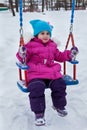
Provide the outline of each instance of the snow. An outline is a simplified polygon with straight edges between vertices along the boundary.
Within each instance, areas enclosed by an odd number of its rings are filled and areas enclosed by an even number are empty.
[[[0,3],[4,3],[4,0],[0,0]]]
[[[46,88],[46,111],[45,115],[46,121],[47,122],[46,126],[36,127],[34,125],[34,114],[31,112],[29,103],[28,94],[26,94],[20,91],[17,87],[16,83],[18,79],[18,71],[16,65],[15,66],[16,59],[15,55],[18,49],[19,39],[20,35],[19,34],[19,14],[17,14],[17,12],[15,17],[12,16],[11,12],[7,11],[4,11],[0,12],[0,130],[40,130],[79,130],[87,130],[87,85],[86,87],[87,79],[87,56],[86,58],[87,52],[87,30],[86,26],[87,22],[87,10],[82,10],[84,11],[78,10],[80,11],[75,11],[74,21],[73,32],[76,45],[79,49],[79,53],[77,57],[77,60],[79,60],[79,64],[77,66],[77,77],[79,80],[79,84],[75,86],[67,86],[67,104],[66,108],[68,112],[67,116],[63,118],[58,116],[57,112],[52,109],[52,103],[50,95],[50,90]],[[32,29],[30,25],[29,24],[29,20],[34,19],[42,19],[50,22],[54,27],[53,32],[53,36],[57,38],[60,42],[61,40],[61,44],[59,47],[60,50],[63,50],[65,46],[68,37],[70,24],[70,20],[71,12],[62,10],[60,11],[45,12],[45,14],[39,13],[33,12],[35,13],[30,13],[28,12],[23,14],[23,21],[24,33],[28,35],[28,33],[32,33]],[[69,67],[71,66],[70,64]]]

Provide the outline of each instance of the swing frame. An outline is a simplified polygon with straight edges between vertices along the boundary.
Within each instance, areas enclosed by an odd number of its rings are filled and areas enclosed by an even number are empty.
[[[25,64],[20,63],[16,62],[16,64],[19,70],[19,81],[17,81],[17,85],[19,89],[23,92],[28,93],[29,91],[28,87],[27,89],[28,84],[27,73],[27,69],[29,69],[29,67]],[[64,71],[63,74],[63,78],[65,81],[66,85],[76,85],[80,82],[76,79],[76,66],[79,62],[76,60],[70,62],[73,66],[73,78],[70,76],[66,74],[66,62],[64,62],[64,66],[63,67]],[[66,43],[65,50],[67,50],[70,40],[71,40],[72,44],[72,48],[73,47],[75,46],[74,41],[73,33],[72,32],[73,28],[73,24],[74,10],[75,4],[74,0],[72,0],[72,6],[71,19],[70,32]],[[22,10],[22,0],[19,0],[20,17],[20,40],[19,47],[22,46],[24,46],[23,30],[23,24],[22,20],[23,22],[22,15],[23,15]],[[48,88],[48,86],[45,87]]]

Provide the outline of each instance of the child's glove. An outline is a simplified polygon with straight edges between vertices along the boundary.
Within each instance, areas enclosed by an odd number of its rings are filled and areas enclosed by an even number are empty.
[[[19,54],[21,58],[25,58],[26,56],[26,48],[24,46],[20,46],[19,49]]]
[[[22,64],[25,64],[26,62],[26,48],[24,46],[20,46],[19,49],[18,53],[19,51],[19,55],[22,59],[22,62],[21,60]]]
[[[72,47],[71,50],[71,58],[73,62],[75,60],[77,55],[79,52],[78,48],[76,47]]]

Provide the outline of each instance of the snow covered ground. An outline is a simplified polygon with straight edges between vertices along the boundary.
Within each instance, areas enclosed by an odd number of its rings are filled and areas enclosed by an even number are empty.
[[[46,126],[36,127],[34,125],[34,114],[31,112],[29,104],[28,94],[26,94],[20,91],[17,87],[16,82],[18,78],[18,74],[16,64],[15,66],[16,59],[15,55],[18,49],[19,39],[19,14],[16,14],[16,17],[12,17],[12,14],[8,11],[0,12],[0,130],[53,130],[87,130],[87,77],[87,26],[87,10],[80,11],[79,9],[79,11],[75,11],[74,24],[73,32],[76,45],[79,49],[79,54],[77,57],[78,61],[79,59],[79,63],[77,66],[77,77],[79,80],[79,84],[75,86],[67,86],[67,104],[66,108],[68,112],[68,116],[67,116],[63,118],[58,116],[56,112],[51,108],[52,104],[50,96],[50,91],[48,88],[46,91],[46,106],[47,106],[45,115],[47,123],[47,125]],[[30,25],[29,24],[29,20],[34,19],[42,19],[50,22],[54,27],[53,32],[53,36],[57,38],[61,43],[60,50],[63,50],[69,33],[70,21],[71,12],[62,10],[57,12],[58,11],[46,12],[44,16],[42,13],[24,13],[23,18],[24,32],[27,34],[31,32],[32,34],[32,29]]]

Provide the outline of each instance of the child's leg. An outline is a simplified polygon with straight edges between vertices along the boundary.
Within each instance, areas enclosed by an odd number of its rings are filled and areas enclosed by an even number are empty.
[[[65,98],[66,94],[66,86],[64,80],[61,78],[54,80],[50,83],[50,87],[52,91],[51,95],[52,97],[53,105],[57,110],[58,108],[63,110],[66,104],[66,96]]]
[[[43,113],[44,115],[45,107],[45,97],[44,93],[45,89],[45,84],[43,80],[39,79],[35,79],[31,81],[28,86],[29,92],[30,90],[29,97],[30,101],[31,109],[35,114]]]

